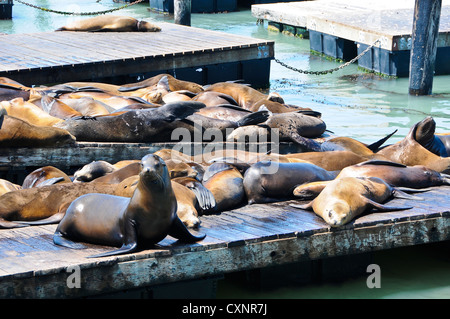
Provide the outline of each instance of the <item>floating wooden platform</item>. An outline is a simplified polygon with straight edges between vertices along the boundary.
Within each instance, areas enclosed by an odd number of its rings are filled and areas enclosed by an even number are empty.
[[[57,225],[35,226],[18,229],[0,230],[0,298],[61,298],[89,296],[145,287],[149,289],[156,285],[197,280],[232,272],[325,258],[441,241],[450,240],[450,201],[448,196],[450,187],[442,186],[421,194],[423,201],[394,199],[389,204],[415,206],[410,210],[367,214],[340,228],[331,228],[320,218],[313,213],[289,207],[289,202],[251,205],[214,215],[202,216],[199,231],[207,235],[204,240],[193,244],[182,244],[167,236],[156,248],[120,256],[90,259],[85,257],[112,249],[110,247],[88,245],[87,249],[75,250],[54,245],[51,239]],[[81,284],[79,288],[70,288],[68,284],[77,268]]]
[[[0,76],[9,77],[25,85],[36,85],[77,81],[97,81],[120,84],[134,82],[162,73],[169,73],[180,79],[192,81],[201,84],[209,84],[222,81],[242,79],[257,88],[268,86],[270,73],[270,62],[274,54],[273,42],[186,26],[160,22],[162,32],[45,32],[41,33],[0,35]]]
[[[333,0],[317,0],[309,1],[254,5],[252,5],[252,15],[257,18],[305,29],[309,31],[311,49],[335,58],[346,60],[353,58],[378,39],[382,39],[380,44],[375,47],[358,62],[361,67],[388,75],[405,76],[409,75],[409,54],[411,46],[411,38],[414,8],[414,1],[390,1],[386,0],[361,2],[354,0],[347,1]],[[436,60],[436,74],[450,74],[450,1],[444,0],[442,5],[438,41],[438,48]]]

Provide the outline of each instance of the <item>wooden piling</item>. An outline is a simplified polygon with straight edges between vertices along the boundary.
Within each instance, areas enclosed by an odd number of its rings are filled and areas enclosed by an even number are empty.
[[[174,23],[189,26],[191,25],[191,0],[174,0]]]
[[[433,73],[434,75],[437,46],[437,39],[439,27],[442,0],[416,0],[415,4],[412,34],[412,42],[410,60],[409,85],[409,94],[414,95],[430,95],[432,91]]]

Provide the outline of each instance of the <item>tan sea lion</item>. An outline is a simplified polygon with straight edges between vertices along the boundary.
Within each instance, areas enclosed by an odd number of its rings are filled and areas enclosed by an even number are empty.
[[[247,85],[238,83],[228,82],[218,82],[207,87],[204,91],[213,91],[226,94],[230,96],[243,108],[252,111],[257,111],[263,106],[270,111],[274,113],[279,113],[296,111],[301,110],[306,110],[305,108],[291,107],[287,105],[271,100],[269,96]],[[307,110],[311,110],[308,107]]]
[[[0,102],[1,107],[5,109],[8,115],[24,120],[31,124],[41,126],[52,126],[56,124],[64,121],[65,120],[52,116],[34,104],[27,101],[25,101],[21,98],[16,98],[9,101],[4,101]]]
[[[119,169],[116,169],[111,172],[104,175],[96,178],[91,181],[91,183],[100,183],[117,184],[129,177],[132,176],[138,175],[141,170],[141,163],[139,162],[133,162]]]
[[[50,115],[62,119],[64,119],[83,116],[83,114],[64,103],[58,99],[55,98],[48,95],[44,95],[40,101],[40,107],[46,112]]]
[[[8,192],[18,190],[22,188],[21,185],[15,184],[9,181],[4,179],[0,179],[0,196]]]
[[[329,171],[336,171],[341,170],[346,167],[352,165],[360,163],[365,161],[369,159],[368,158],[354,153],[350,151],[327,151],[323,152],[315,152],[293,153],[284,155],[288,160],[299,159],[304,160],[323,168]]]
[[[306,205],[289,204],[290,206],[303,209],[311,209],[318,215],[324,219],[326,223],[333,227],[338,227],[346,224],[369,209],[374,208],[383,211],[389,211],[410,209],[413,207],[399,207],[382,205],[385,201],[392,197],[395,197],[420,200],[420,198],[407,194],[388,184],[381,179],[376,177],[344,177],[330,181],[327,185],[313,201]]]
[[[69,176],[61,170],[55,167],[51,166],[46,166],[37,169],[32,172],[26,176],[22,184],[23,189],[41,186],[47,181],[53,179],[53,183],[70,183],[72,182]]]
[[[57,31],[78,31],[101,32],[130,32],[134,31],[145,32],[154,32],[161,31],[160,27],[149,22],[125,16],[104,15],[100,15],[91,18],[74,21],[56,30]]]
[[[68,208],[64,217],[58,225],[53,238],[55,244],[73,248],[83,248],[83,245],[75,243],[72,240],[104,245],[120,247],[119,249],[90,257],[100,257],[128,253],[132,252],[139,248],[152,246],[169,235],[185,242],[195,242],[203,239],[205,235],[195,236],[189,232],[177,215],[177,203],[167,168],[163,160],[157,156],[150,154],[143,157],[141,161],[142,169],[139,175],[139,181],[131,198],[101,194],[90,194],[77,198]]]
[[[232,105],[239,106],[238,102],[231,96],[227,94],[221,92],[211,91],[205,91],[198,93],[194,98],[193,96],[192,100],[197,101],[204,103],[207,107],[210,107],[224,105]]]
[[[51,147],[75,144],[76,140],[75,137],[66,130],[54,127],[43,126],[39,126],[31,124],[26,121],[10,116],[6,115],[6,110],[0,108],[0,147]]]
[[[387,146],[378,151],[376,154],[381,155],[387,160],[403,164],[407,166],[423,165],[440,173],[450,173],[450,157],[441,157],[429,151],[419,143],[415,139],[417,128],[421,126],[421,121],[412,126],[406,137],[397,143]]]
[[[212,194],[215,200],[216,205],[215,206],[214,212],[219,212],[235,208],[244,204],[245,204],[245,193],[243,183],[243,177],[239,170],[232,165],[227,163],[213,163],[206,169],[202,183]]]
[[[21,189],[6,193],[0,197],[0,228],[11,228],[28,226],[28,224],[18,222],[30,222],[39,221],[39,223],[53,223],[57,222],[61,219],[68,204],[81,195],[94,192],[112,194],[115,192],[115,185],[95,183],[64,183],[46,186]]]
[[[293,193],[294,188],[301,184],[317,181],[331,180],[335,178],[338,172],[328,171],[316,165],[308,163],[284,163],[267,161],[263,161],[252,165],[245,173],[243,183],[246,195],[248,200],[248,204],[263,203],[267,203],[292,199],[294,198]]]
[[[205,90],[202,86],[194,82],[177,79],[169,74],[163,73],[144,80],[139,82],[133,83],[123,84],[118,90],[121,92],[128,92],[131,94],[135,94],[135,92],[131,92],[144,88],[147,88],[158,84],[162,77],[167,77],[168,82],[170,91],[175,91],[184,90],[189,91],[193,93],[199,93]]]

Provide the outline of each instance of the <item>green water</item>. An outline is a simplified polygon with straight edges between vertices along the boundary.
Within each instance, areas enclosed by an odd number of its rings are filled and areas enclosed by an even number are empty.
[[[408,78],[390,79],[377,77],[358,70],[357,65],[351,65],[344,69],[325,76],[304,75],[287,69],[272,61],[270,79],[270,91],[276,91],[282,95],[287,103],[308,107],[321,112],[327,127],[337,135],[355,138],[363,142],[372,142],[398,129],[391,142],[399,141],[407,134],[411,126],[427,116],[433,116],[437,126],[436,132],[450,132],[450,76],[434,76],[433,95],[422,97],[408,96]],[[300,286],[293,286],[288,283],[279,288],[262,291],[228,280],[223,280],[218,283],[218,298],[450,298],[450,244],[446,242],[437,244],[402,248],[374,253],[373,260],[381,267],[381,288],[367,289],[366,275],[338,283],[316,283]],[[275,41],[275,57],[296,68],[308,70],[324,70],[333,68],[341,64],[310,54],[309,41],[273,32],[267,30],[267,22],[263,25],[257,25],[248,8],[238,12],[218,14],[192,14],[192,26]],[[0,21],[0,33],[27,33],[51,31],[78,17],[60,15],[35,9],[16,2],[13,8],[13,19]],[[110,0],[58,1],[28,0],[32,4],[61,11],[86,12],[105,10],[124,5]],[[114,13],[155,22],[161,21],[172,22],[173,16],[148,11],[148,3],[132,6]]]

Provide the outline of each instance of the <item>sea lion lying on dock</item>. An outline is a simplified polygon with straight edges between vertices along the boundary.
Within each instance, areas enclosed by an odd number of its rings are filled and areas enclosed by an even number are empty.
[[[78,31],[101,32],[130,32],[134,31],[145,32],[154,32],[161,31],[160,27],[149,22],[125,16],[105,15],[101,15],[86,19],[77,20],[57,29],[56,31]]]
[[[332,227],[338,227],[346,224],[369,209],[374,208],[383,211],[389,211],[410,209],[413,207],[407,207],[387,206],[382,204],[392,197],[398,197],[410,199],[420,199],[407,194],[388,184],[381,179],[376,177],[344,177],[330,181],[317,197],[308,204],[304,205],[290,204],[290,206],[303,209],[311,209],[318,215],[324,219],[326,223]]]

